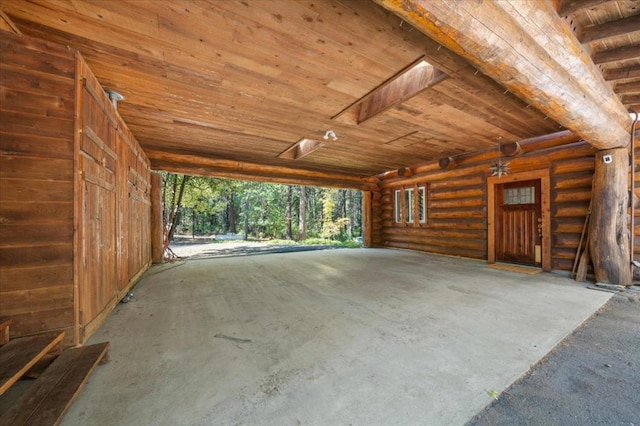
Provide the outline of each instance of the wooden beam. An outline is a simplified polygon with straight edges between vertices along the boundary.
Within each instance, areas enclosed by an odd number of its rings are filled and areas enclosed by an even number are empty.
[[[153,169],[185,174],[277,183],[327,187],[332,187],[373,191],[378,191],[377,178],[328,172],[317,171],[279,166],[269,166],[260,164],[221,159],[187,154],[168,153],[164,151],[153,151],[147,150],[145,152],[150,160]]]
[[[605,70],[604,75],[606,81],[611,81],[634,78],[640,77],[640,65],[631,66],[622,68],[612,68]]]
[[[594,8],[602,4],[609,2],[611,0],[565,0],[562,1],[558,11],[558,15],[563,16],[567,16],[573,14],[581,9]]]
[[[613,62],[623,61],[633,59],[640,57],[640,46],[625,46],[615,49],[602,51],[597,53],[593,55],[593,62],[598,65]]]
[[[615,91],[618,95],[625,94],[632,94],[640,93],[640,81],[635,81],[633,82],[617,84],[615,87]]]
[[[417,64],[413,64],[410,68],[395,76],[380,87],[376,89],[359,104],[359,108],[357,120],[358,124],[362,123],[394,106],[399,104],[417,95],[426,89],[444,80],[449,76],[422,59]]]
[[[438,163],[440,168],[444,170],[450,170],[454,169],[458,166],[456,161],[455,158],[451,157],[448,157],[440,159]]]
[[[164,247],[163,243],[164,231],[162,197],[162,175],[159,173],[151,173],[151,194],[150,198],[151,204],[151,221],[150,232],[152,259],[153,264],[162,263],[164,255]]]
[[[606,23],[585,28],[580,41],[584,43],[603,40],[607,38],[622,35],[636,31],[640,31],[640,15],[633,16],[618,20],[612,21]]]
[[[335,115],[331,119],[339,119],[344,122],[355,124],[360,124],[396,105],[406,101],[419,94],[423,91],[439,83],[448,77],[446,73],[436,68],[423,57],[404,68],[377,87]]]
[[[374,0],[425,34],[471,62],[479,69],[525,101],[530,103],[566,128],[574,131],[596,148],[603,149],[627,146],[629,139],[630,117],[580,44],[548,2],[510,0],[475,2],[453,2],[445,0]]]
[[[501,153],[505,155],[510,157],[514,157],[520,155],[524,152],[522,148],[518,142],[514,142],[512,143],[504,144],[500,146],[500,149]]]
[[[628,185],[629,153],[626,148],[600,151],[595,155],[595,170],[593,178],[591,217],[589,227],[589,244],[590,254],[597,282],[610,284],[631,285],[632,278],[630,260],[630,246],[627,209],[628,201]]]
[[[640,103],[640,95],[624,95],[626,96],[622,96],[621,100],[624,105],[627,105],[636,104]]]

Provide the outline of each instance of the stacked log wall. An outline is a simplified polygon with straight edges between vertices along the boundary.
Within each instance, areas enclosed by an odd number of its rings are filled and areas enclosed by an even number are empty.
[[[402,178],[391,172],[381,178],[382,198],[382,231],[383,245],[387,247],[417,250],[447,255],[484,259],[488,258],[487,189],[487,177],[491,175],[490,166],[500,159],[504,162],[509,161],[509,174],[539,170],[549,170],[551,177],[550,211],[551,227],[551,269],[567,271],[571,269],[590,202],[595,149],[585,142],[566,143],[564,139],[558,137],[558,147],[548,140],[538,145],[529,145],[524,153],[516,157],[506,157],[500,154],[497,149],[464,156],[456,159],[456,167],[449,170],[443,169],[436,163],[413,167],[414,173],[410,177]],[[397,189],[414,188],[424,185],[427,195],[427,223],[396,223],[394,215],[394,194]]]

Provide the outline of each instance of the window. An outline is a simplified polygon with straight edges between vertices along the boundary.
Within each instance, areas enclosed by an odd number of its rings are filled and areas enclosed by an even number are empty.
[[[412,188],[398,189],[394,191],[394,211],[395,223],[414,223],[416,215],[418,223],[426,223],[427,217],[427,186],[420,186],[422,187]]]
[[[504,204],[508,205],[529,204],[535,204],[535,187],[531,187],[509,188],[504,189]]]
[[[419,187],[418,204],[419,221],[424,224],[426,221],[426,212],[427,208],[426,203],[426,187]]]
[[[405,189],[405,207],[406,215],[405,215],[407,223],[413,223],[414,217],[413,219],[414,213],[414,193],[413,188],[409,189]]]

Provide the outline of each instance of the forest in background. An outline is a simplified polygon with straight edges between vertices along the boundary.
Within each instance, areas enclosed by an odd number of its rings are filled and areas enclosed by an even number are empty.
[[[344,241],[351,241],[361,235],[362,191],[255,182],[216,178],[189,176],[163,172],[163,192],[164,220],[170,242],[176,234],[189,234],[194,238],[200,235],[239,234],[246,240],[284,239],[302,241],[317,238]]]

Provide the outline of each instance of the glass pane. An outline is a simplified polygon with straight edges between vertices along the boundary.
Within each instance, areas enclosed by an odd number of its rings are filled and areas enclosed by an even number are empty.
[[[406,189],[405,192],[406,197],[405,200],[406,216],[408,224],[413,222],[413,207],[414,209],[413,200],[413,189]]]
[[[418,202],[419,204],[418,209],[420,217],[419,218],[420,222],[425,222],[426,220],[426,214],[425,193],[425,189],[424,187],[420,187],[418,197],[419,195]]]
[[[521,188],[509,188],[504,190],[504,204],[510,205],[523,204],[535,204],[535,187],[523,187]]]

